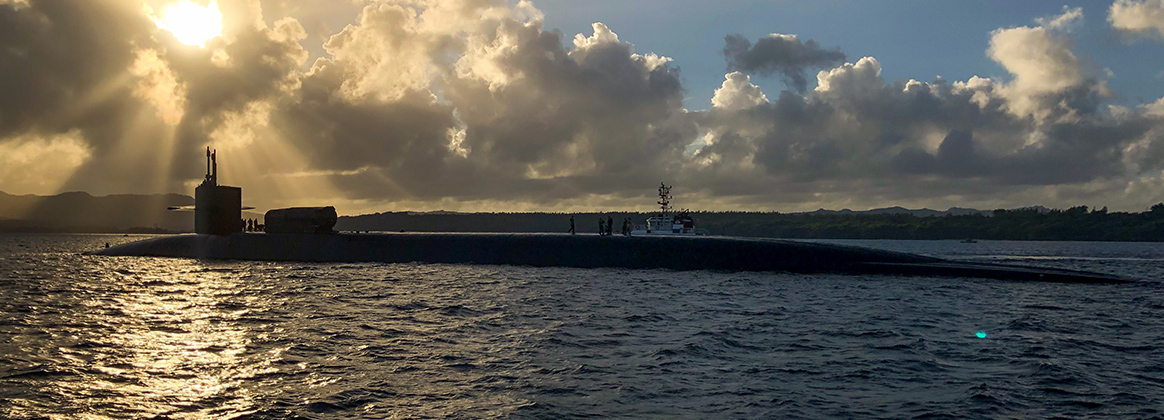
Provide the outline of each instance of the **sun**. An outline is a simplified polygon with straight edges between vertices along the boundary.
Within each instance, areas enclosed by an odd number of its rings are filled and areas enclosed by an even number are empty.
[[[157,26],[170,32],[182,43],[204,47],[206,42],[222,34],[222,15],[217,6],[217,2],[212,0],[205,8],[189,0],[182,0],[177,3],[166,7],[161,14],[161,18],[154,19]]]

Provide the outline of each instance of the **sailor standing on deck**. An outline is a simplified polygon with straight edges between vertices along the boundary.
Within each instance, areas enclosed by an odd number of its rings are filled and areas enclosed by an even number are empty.
[[[604,220],[600,217],[599,218],[599,232],[600,236],[601,236],[605,235],[606,227],[605,229],[605,224]]]
[[[576,234],[575,233],[575,219],[573,215],[571,215],[570,220],[570,227],[568,232],[572,235]]]

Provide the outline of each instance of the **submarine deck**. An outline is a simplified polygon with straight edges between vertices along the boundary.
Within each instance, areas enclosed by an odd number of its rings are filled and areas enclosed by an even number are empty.
[[[299,234],[236,234],[226,236],[188,234],[153,238],[92,252],[103,256],[143,256],[235,260],[318,262],[451,263],[492,264],[589,268],[610,267],[637,269],[748,271],[778,271],[804,273],[876,274],[990,278],[997,279],[1087,283],[1128,283],[1131,279],[1099,273],[1009,265],[952,261],[910,254],[850,246],[782,240],[707,236],[608,236],[551,234],[449,233]]]

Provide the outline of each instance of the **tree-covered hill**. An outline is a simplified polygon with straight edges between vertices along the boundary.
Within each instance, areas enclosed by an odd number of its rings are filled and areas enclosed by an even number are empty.
[[[1057,211],[1036,208],[928,217],[920,217],[907,213],[887,214],[833,213],[825,212],[790,214],[767,212],[694,212],[698,231],[705,234],[756,237],[820,239],[954,239],[1037,240],[1132,241],[1164,241],[1164,204],[1158,204],[1142,213],[1108,212],[1106,208],[1095,210],[1082,206]],[[569,227],[569,217],[575,217],[578,232],[597,232],[599,218],[612,218],[617,226],[626,217],[639,224],[652,214],[619,212],[605,213],[429,213],[393,212],[340,218],[336,228],[340,230],[376,231],[537,232],[565,232]]]

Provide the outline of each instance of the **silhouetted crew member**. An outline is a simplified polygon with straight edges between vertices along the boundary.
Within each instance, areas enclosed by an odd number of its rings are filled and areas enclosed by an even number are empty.
[[[613,218],[608,216],[607,221],[607,235],[612,235],[613,233]]]
[[[600,236],[601,236],[605,235],[605,231],[606,231],[604,220],[600,217],[599,218],[599,232]]]
[[[575,219],[573,215],[570,218],[570,227],[568,232],[572,235],[576,234],[575,233]]]

